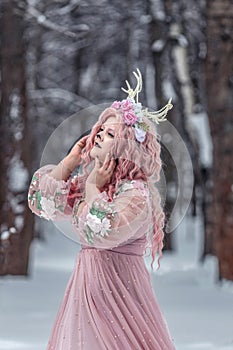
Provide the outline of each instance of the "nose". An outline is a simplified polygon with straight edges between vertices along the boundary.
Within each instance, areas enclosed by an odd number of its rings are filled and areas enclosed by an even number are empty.
[[[104,131],[99,131],[96,136],[98,137],[96,138],[99,138],[102,142],[103,136],[102,132]]]

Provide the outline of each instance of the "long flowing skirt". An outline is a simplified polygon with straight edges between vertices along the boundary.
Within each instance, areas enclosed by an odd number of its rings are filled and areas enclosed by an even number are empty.
[[[151,282],[151,278],[147,269],[142,255],[124,253],[111,250],[99,250],[92,248],[83,248],[78,254],[76,264],[66,289],[65,295],[58,313],[47,348],[47,350],[107,350],[132,349],[159,350],[163,349],[174,350],[175,346],[170,336],[167,324],[158,304]]]

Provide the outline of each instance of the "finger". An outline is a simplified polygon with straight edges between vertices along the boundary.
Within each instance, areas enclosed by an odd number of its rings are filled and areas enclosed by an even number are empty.
[[[85,146],[85,143],[81,142],[83,141],[78,141],[76,145],[80,147],[82,150]]]
[[[109,161],[108,168],[114,168],[115,164],[115,161],[112,157]]]
[[[90,136],[88,135],[82,138],[82,139],[77,142],[77,145],[81,147],[82,149],[85,145],[87,140],[87,138]]]
[[[89,137],[89,135],[84,136],[81,140],[81,142],[82,140],[85,144],[86,142]]]
[[[107,153],[105,157],[105,158],[103,166],[106,167],[108,165],[109,159],[109,153]]]
[[[116,162],[115,159],[111,159],[110,165],[110,169],[112,173],[113,172],[116,166]]]
[[[79,143],[78,142],[75,146],[80,148],[82,151],[83,147],[80,143]]]
[[[98,157],[95,157],[95,166],[98,170],[100,167],[100,162]]]
[[[109,176],[111,176],[114,170],[115,166],[115,161],[116,160],[112,159],[111,158],[109,166],[106,168],[105,167],[105,171],[109,174],[111,175]]]

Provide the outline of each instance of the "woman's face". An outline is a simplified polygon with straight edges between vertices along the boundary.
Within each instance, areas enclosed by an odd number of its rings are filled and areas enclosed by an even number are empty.
[[[103,163],[107,154],[111,149],[113,147],[114,141],[115,132],[117,127],[117,121],[115,116],[111,116],[103,123],[99,131],[96,135],[95,140],[93,147],[90,152],[90,156],[93,158],[98,157],[101,163]]]

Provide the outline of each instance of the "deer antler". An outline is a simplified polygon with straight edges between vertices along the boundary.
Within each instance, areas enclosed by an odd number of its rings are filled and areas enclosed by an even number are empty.
[[[138,73],[134,72],[133,73],[137,80],[137,84],[135,89],[133,90],[130,85],[128,81],[126,79],[126,83],[128,90],[121,88],[125,93],[127,93],[129,98],[134,98],[136,95],[136,101],[138,104],[138,96],[142,89],[142,78],[140,70],[137,67],[137,72]]]
[[[153,121],[154,122],[158,124],[163,121],[167,120],[166,117],[169,110],[173,108],[173,106],[171,102],[173,98],[170,98],[167,104],[159,110],[158,111],[150,112],[149,113],[148,108],[142,110],[143,115],[147,117]],[[135,99],[135,95],[136,97],[136,101],[134,102],[138,103],[138,96],[142,89],[142,76],[140,71],[137,67],[137,72],[133,72],[134,76],[136,77],[137,83],[135,89],[132,89],[128,81],[126,79],[126,84],[128,89],[120,88],[126,93],[127,93],[129,98]]]
[[[150,112],[149,112],[147,107],[144,111],[143,109],[143,114],[150,119],[156,123],[159,124],[159,122],[161,122],[167,120],[166,117],[169,110],[173,108],[173,105],[171,104],[172,98],[170,98],[167,104],[159,110],[158,111]]]

